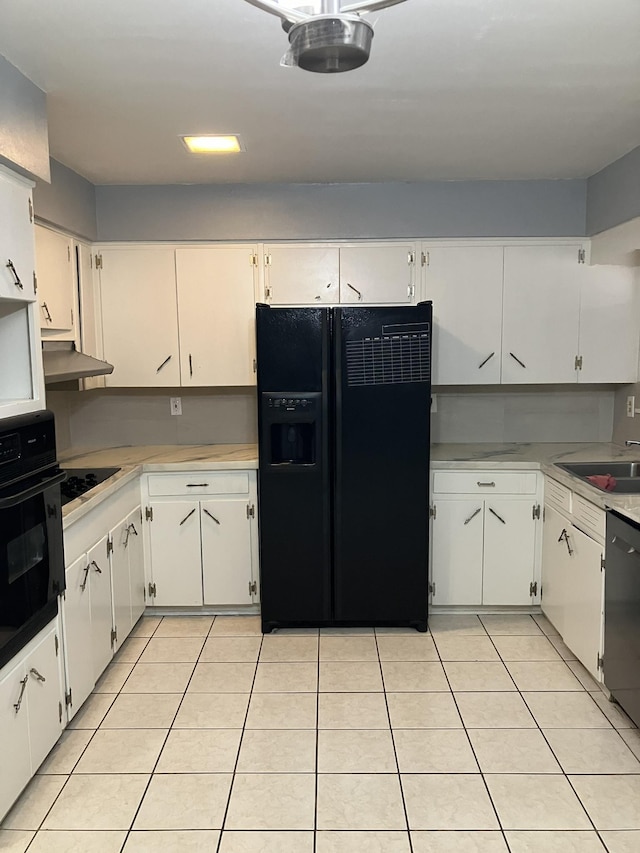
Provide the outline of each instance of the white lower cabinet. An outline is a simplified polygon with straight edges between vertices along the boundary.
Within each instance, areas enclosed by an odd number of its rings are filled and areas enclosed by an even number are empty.
[[[65,699],[69,721],[92,691],[96,681],[93,652],[90,590],[89,583],[89,566],[86,553],[66,568],[66,587],[63,603],[64,643],[67,692]]]
[[[111,633],[113,628],[112,592],[108,546],[109,536],[105,534],[87,553],[87,566],[91,604],[91,641],[94,671],[94,675],[96,680],[109,663],[113,655],[113,638]]]
[[[109,534],[110,541],[113,612],[113,622],[118,646],[126,638],[144,611],[145,600],[144,567],[141,528],[141,511],[139,506],[111,530]]]
[[[548,493],[544,516],[541,608],[562,637],[564,642],[596,680],[601,681],[604,629],[605,533],[605,512],[554,481],[546,481],[553,486],[547,488]]]
[[[61,676],[59,630],[57,618],[33,639],[18,656],[0,672],[0,750],[2,771],[0,775],[0,821],[6,813],[57,741],[63,728],[63,689]]]
[[[538,600],[538,567],[540,506],[538,502],[538,478],[534,472],[523,473],[487,471],[457,471],[435,474],[432,509],[432,551],[431,600],[434,605],[461,606],[504,606],[531,605]]]
[[[232,472],[198,472],[190,477],[180,474],[148,475],[149,508],[146,514],[149,549],[152,603],[156,606],[244,606],[258,603],[258,550],[256,512],[257,484],[255,471],[236,471]]]

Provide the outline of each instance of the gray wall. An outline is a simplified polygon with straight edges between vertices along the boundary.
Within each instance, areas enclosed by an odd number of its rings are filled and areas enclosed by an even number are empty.
[[[586,180],[566,181],[503,181],[354,184],[287,184],[142,186],[98,186],[96,190],[99,241],[212,240],[343,239],[347,238],[472,237],[584,236],[586,225]]]
[[[589,178],[587,182],[587,234],[593,235],[636,217],[640,216],[640,146]]]
[[[96,189],[94,185],[61,163],[51,159],[51,183],[37,182],[33,195],[35,216],[39,219],[82,238],[92,241],[97,240],[96,207]]]
[[[4,58],[0,55],[0,162],[13,168],[17,167],[20,172],[29,176],[49,180],[49,153],[46,108],[46,95]]]

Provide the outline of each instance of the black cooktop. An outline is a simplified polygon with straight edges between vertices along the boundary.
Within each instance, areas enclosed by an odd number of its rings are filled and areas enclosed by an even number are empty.
[[[74,469],[65,468],[63,469],[67,475],[67,479],[61,483],[62,504],[63,506],[78,497],[86,493],[112,476],[121,469],[117,468],[110,468]]]

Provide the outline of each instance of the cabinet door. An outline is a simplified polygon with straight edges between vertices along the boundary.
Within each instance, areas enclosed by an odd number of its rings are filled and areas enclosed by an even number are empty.
[[[572,552],[567,561],[567,595],[565,608],[563,640],[597,681],[602,680],[598,665],[598,657],[602,649],[604,574],[602,567],[603,546],[572,525],[568,530]]]
[[[94,680],[98,679],[112,658],[113,652],[111,633],[113,627],[112,596],[109,561],[107,553],[107,544],[108,538],[106,535],[86,554],[89,566],[89,580],[91,611],[92,653],[94,669]]]
[[[67,690],[71,700],[67,705],[67,716],[70,721],[93,689],[96,679],[93,658],[93,647],[91,617],[90,567],[86,555],[82,555],[66,569],[66,588],[62,604],[62,612],[64,636],[64,653]]]
[[[42,330],[71,332],[74,328],[73,308],[74,304],[74,292],[76,285],[73,243],[71,238],[36,224],[35,231],[36,269],[38,286],[37,297],[40,308],[40,322]]]
[[[468,384],[496,384],[500,382],[502,321],[503,247],[448,247],[428,249],[429,264],[426,270],[426,298],[433,301],[434,320],[433,339],[433,383],[441,385]]]
[[[252,603],[252,593],[251,532],[247,511],[246,501],[228,499],[201,501],[202,558],[203,572],[204,604],[217,605],[248,604]]]
[[[153,519],[149,526],[150,535],[151,571],[156,590],[154,606],[197,606],[203,604],[200,523],[199,501],[177,500],[151,504]]]
[[[180,365],[183,386],[242,386],[255,385],[256,377],[254,370],[255,348],[255,273],[257,268],[252,261],[257,255],[257,246],[194,247],[176,249],[176,263],[180,342]]]
[[[93,255],[90,246],[77,242],[76,247],[77,253],[80,329],[81,352],[103,360],[102,327],[102,317],[101,312],[99,278],[93,266]],[[105,387],[105,376],[95,376],[81,380],[83,390]]]
[[[441,500],[436,503],[432,529],[432,583],[436,586],[431,600],[434,605],[478,605],[482,603],[483,508],[483,500],[471,499]]]
[[[126,544],[129,560],[129,573],[131,608],[131,622],[133,627],[145,610],[145,578],[143,545],[141,519],[141,508],[138,507],[128,515],[126,521],[128,534]]]
[[[104,358],[114,366],[114,372],[105,378],[106,387],[179,387],[180,378],[174,249],[162,246],[103,248],[99,251],[101,256],[100,282],[103,332]]]
[[[565,611],[567,600],[567,575],[568,571],[567,562],[569,556],[565,533],[568,535],[572,524],[550,505],[545,505],[544,514],[542,560],[542,574],[541,607],[543,612],[560,634],[564,636],[565,624]]]
[[[62,718],[63,694],[61,683],[59,638],[56,629],[52,629],[29,655],[24,665],[29,679],[26,692],[28,712],[31,761],[31,770],[34,775],[40,765],[58,740],[63,728]]]
[[[27,300],[34,300],[34,239],[32,219],[31,188],[18,180],[0,171],[0,298]],[[7,265],[10,260],[16,274]]]
[[[415,245],[410,243],[381,246],[365,246],[340,248],[340,303],[390,303],[409,304],[415,301],[414,285],[415,265]]]
[[[483,593],[482,604],[487,605],[532,605],[530,586],[534,579],[535,563],[535,521],[533,515],[533,505],[530,501],[509,498],[499,499],[490,498],[485,503],[484,557],[483,572]]]
[[[268,245],[264,247],[265,257],[265,300],[274,305],[338,303],[339,299],[339,249],[334,247],[289,246],[284,245]]]
[[[579,353],[582,358],[582,366],[578,373],[578,382],[601,383],[637,382],[638,344],[640,333],[638,289],[634,279],[636,269],[618,266],[583,266],[582,270],[582,282],[580,300],[580,320]]]
[[[27,706],[24,694],[18,710],[14,707],[19,700],[22,689],[22,682],[27,676],[22,662],[0,680],[0,754],[2,758],[2,772],[0,772],[0,820],[2,819],[31,777],[31,771]],[[28,678],[25,687],[25,693],[28,686]]]
[[[522,384],[529,383],[576,383],[575,361],[578,349],[579,292],[583,265],[578,263],[579,245],[567,245],[504,247],[504,258],[502,383]]]
[[[114,626],[116,631],[118,645],[122,644],[130,632],[133,626],[131,607],[130,574],[128,546],[128,541],[131,535],[128,526],[127,519],[123,519],[108,533],[112,543],[111,560],[111,570]]]

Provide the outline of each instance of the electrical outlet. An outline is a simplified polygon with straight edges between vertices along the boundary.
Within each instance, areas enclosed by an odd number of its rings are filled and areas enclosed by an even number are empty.
[[[628,417],[635,417],[635,396],[628,396],[626,402],[626,413]]]
[[[437,397],[434,393],[431,398],[431,413],[437,413]]]
[[[170,407],[171,415],[182,415],[182,411],[181,398],[179,397],[170,397]]]

